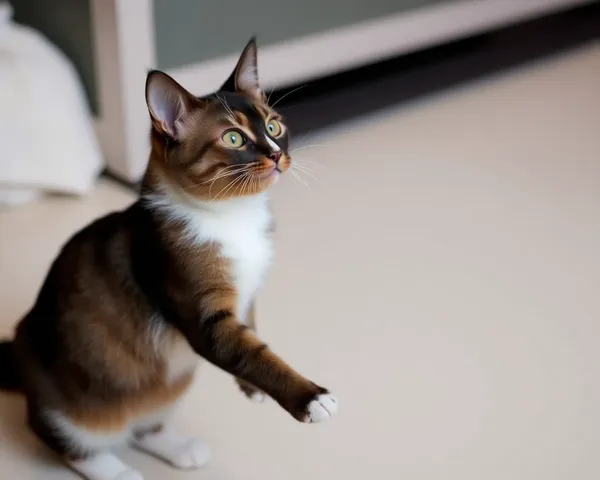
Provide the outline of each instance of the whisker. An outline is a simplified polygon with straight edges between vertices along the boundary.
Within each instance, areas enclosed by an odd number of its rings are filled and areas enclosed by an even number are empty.
[[[310,190],[312,190],[311,189],[307,182],[303,179],[300,176],[294,169],[291,169],[290,172],[296,179]]]
[[[304,85],[298,87],[285,94],[276,101],[269,107],[273,109],[278,103],[289,95],[307,86],[308,86],[308,84],[304,84]]]
[[[224,98],[219,95],[219,93],[216,93],[215,95],[223,107],[228,113],[232,114],[232,112],[229,106],[226,102]]]
[[[303,158],[294,158],[293,164],[300,164],[304,166],[313,168],[317,169],[328,169],[328,166],[322,164],[322,163],[315,161],[308,160]]]
[[[245,172],[242,176],[238,177],[228,184],[229,185],[223,192],[223,188],[217,195],[214,199],[216,201],[221,194],[223,199],[229,190],[234,186],[239,183],[246,178],[249,174],[248,172]]]
[[[246,182],[243,182],[240,194],[242,195],[244,194],[249,183],[252,179],[254,175],[250,173],[247,177],[245,181]]]
[[[238,174],[243,172],[243,170],[239,171],[233,171],[229,173],[219,176],[213,179],[209,186],[209,194],[211,193],[212,189],[213,186],[216,181],[222,178],[224,178]]]
[[[275,86],[270,92],[268,96],[266,101],[267,105],[269,105],[270,99],[275,90]]]
[[[187,189],[196,188],[206,184],[210,182],[209,194],[212,188],[212,187],[216,181],[222,178],[243,172],[243,171],[251,168],[256,162],[250,164],[244,165],[231,165],[224,168],[218,172],[214,176],[207,180],[199,183],[188,186]]]
[[[290,151],[290,154],[302,150],[309,148],[322,147],[328,147],[331,145],[321,144],[311,144],[309,145],[305,145],[294,149]]]
[[[232,192],[232,196],[238,189],[239,187],[240,191],[240,195],[242,195],[244,186],[249,176],[250,175],[246,175],[245,178],[245,180],[239,183],[238,184],[233,190]]]
[[[300,168],[295,168],[294,171],[299,175],[308,183],[310,184],[309,179],[317,182],[322,185],[326,184],[325,183],[322,179],[315,175],[313,172],[299,169]]]
[[[238,171],[234,171],[224,174],[220,174],[207,180],[206,181],[190,185],[185,187],[186,190],[190,190],[193,189],[198,190],[202,186],[210,182],[209,190],[208,194],[210,194],[213,186],[216,181],[220,179],[240,173],[242,170]]]
[[[235,121],[235,115],[230,107],[227,103],[225,99],[223,98],[217,93],[218,94],[215,94],[216,97],[224,108],[228,113],[231,117],[231,119]]]
[[[243,185],[241,193],[242,195],[247,192],[248,193],[252,193],[248,188],[256,175],[252,172],[249,172],[249,173],[246,180]]]
[[[249,194],[253,194],[257,192],[256,187],[258,184],[258,176],[254,174],[251,174],[250,179],[248,186],[248,192]]]
[[[221,198],[225,198],[225,195],[229,192],[234,193],[238,187],[242,184],[249,175],[248,171],[236,181],[234,181],[232,185],[224,192],[223,193]]]
[[[291,168],[295,169],[299,173],[303,173],[309,176],[315,180],[321,182],[321,179],[313,172],[309,169],[305,167],[296,164],[291,166],[293,167]]]
[[[250,168],[250,165],[245,165],[243,166],[235,166],[240,168],[235,169],[231,169],[226,171],[224,169],[218,172],[215,176],[211,177],[211,179],[205,181],[197,185],[204,185],[204,184],[212,182],[213,183],[217,180],[234,174],[242,172]]]
[[[211,201],[213,201],[217,200],[219,196],[225,189],[229,187],[234,183],[238,181],[239,181],[240,178],[244,178],[242,177],[237,177],[229,182],[225,187],[223,187]]]
[[[215,180],[241,172],[247,169],[245,168],[241,168],[239,169],[232,170],[226,171],[222,171],[212,177],[208,180],[202,182],[198,185],[202,185],[213,182]]]

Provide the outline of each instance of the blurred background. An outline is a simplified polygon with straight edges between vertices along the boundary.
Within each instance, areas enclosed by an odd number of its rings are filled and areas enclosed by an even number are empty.
[[[271,0],[206,2],[179,0],[0,0],[0,221],[0,333],[4,337],[31,304],[55,253],[68,236],[92,219],[132,202],[147,161],[149,125],[143,91],[146,71],[161,68],[198,96],[215,90],[230,73],[243,46],[253,34],[259,41],[259,76],[272,104],[284,113],[293,133],[293,155],[300,178],[288,177],[273,190],[273,208],[278,222],[278,257],[258,304],[261,335],[285,358],[338,395],[342,411],[330,424],[308,427],[296,424],[273,404],[252,405],[239,395],[229,377],[206,366],[175,419],[182,429],[202,435],[213,448],[215,460],[201,473],[177,473],[127,450],[121,454],[149,479],[330,478],[491,479],[595,479],[600,477],[600,355],[596,344],[600,334],[600,2],[579,0]],[[0,466],[7,475],[25,479],[73,478],[26,431],[21,398],[0,394]]]

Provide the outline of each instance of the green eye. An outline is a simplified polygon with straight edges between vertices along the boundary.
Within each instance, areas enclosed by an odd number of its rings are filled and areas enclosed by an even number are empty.
[[[277,120],[273,119],[267,123],[267,129],[269,133],[270,136],[275,137],[279,136],[281,134],[282,130],[281,124],[277,121]]]
[[[223,134],[222,139],[225,144],[229,147],[234,148],[241,148],[245,143],[245,138],[243,134],[237,130],[229,130]]]

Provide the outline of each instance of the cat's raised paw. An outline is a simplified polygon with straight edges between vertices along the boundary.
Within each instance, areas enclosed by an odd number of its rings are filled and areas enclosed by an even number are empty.
[[[319,423],[327,420],[338,411],[338,399],[330,393],[323,393],[316,396],[307,406],[307,413],[303,421],[307,423]]]

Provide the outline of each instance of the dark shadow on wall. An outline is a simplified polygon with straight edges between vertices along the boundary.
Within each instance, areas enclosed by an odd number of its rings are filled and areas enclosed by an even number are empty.
[[[98,114],[98,102],[95,78],[91,12],[91,6],[89,0],[9,0],[14,10],[14,20],[18,23],[30,26],[36,29],[46,36],[50,41],[61,49],[73,63],[82,80],[92,111]]]
[[[600,2],[447,44],[309,82],[297,91],[292,91],[303,85],[293,85],[274,91],[271,96],[272,103],[281,100],[276,107],[285,115],[292,132],[297,136],[380,109],[407,101],[533,61],[586,43],[600,37]]]

